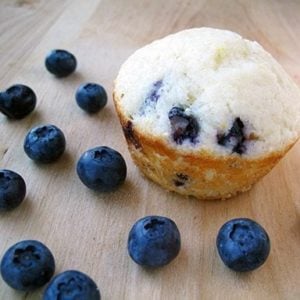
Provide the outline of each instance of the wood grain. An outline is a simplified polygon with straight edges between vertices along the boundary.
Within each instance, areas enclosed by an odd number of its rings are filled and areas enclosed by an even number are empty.
[[[130,159],[111,99],[105,109],[95,116],[88,116],[75,105],[74,94],[76,88],[81,82],[92,81],[102,83],[111,95],[113,81],[121,64],[133,51],[154,39],[185,28],[207,26],[230,29],[259,42],[274,55],[296,81],[300,84],[300,1],[296,0],[226,0],[166,0],[162,1],[154,0],[54,0],[50,1],[26,0],[1,0],[0,8],[0,90],[17,82],[27,84],[35,90],[38,97],[38,106],[33,114],[21,121],[10,121],[0,115],[0,168],[9,168],[22,174],[28,185],[28,194],[23,204],[13,212],[0,215],[0,256],[12,244],[23,239],[37,239],[46,243],[53,252],[57,263],[57,273],[67,269],[78,269],[89,274],[98,284],[104,299],[296,299],[300,299],[300,185],[300,147],[299,142],[268,176],[262,180],[249,192],[227,201],[202,202],[168,193],[142,177]],[[236,274],[225,268],[216,253],[215,242],[217,231],[224,222],[233,217],[250,217],[262,224],[268,230],[272,244],[271,255],[263,267],[250,274]],[[128,232],[135,220],[149,214],[167,215],[176,221],[182,235],[182,250],[178,258],[170,265],[162,269],[150,272],[136,266],[127,255],[126,246]],[[95,145],[108,145],[123,153],[128,165],[128,178],[125,185],[115,193],[103,195],[91,192],[81,184],[75,173],[76,162],[82,152]],[[22,147],[24,137],[29,128],[40,123],[53,123],[63,130],[67,139],[67,152],[57,163],[50,165],[36,165],[25,156]],[[78,71],[67,79],[57,79],[46,72],[43,63],[45,55],[51,48],[65,48],[74,53],[79,61]],[[26,294],[13,291],[0,280],[0,299],[41,299],[42,290]]]

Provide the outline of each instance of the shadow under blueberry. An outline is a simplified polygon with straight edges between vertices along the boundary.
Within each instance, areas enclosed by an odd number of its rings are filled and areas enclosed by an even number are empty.
[[[55,171],[59,172],[59,175],[64,175],[72,172],[74,163],[74,159],[71,153],[67,150],[62,154],[63,155],[53,162],[49,163],[43,163],[39,162],[31,161],[33,165],[40,169],[44,169],[46,171]]]
[[[141,197],[139,197],[139,193],[141,190],[128,179],[126,179],[124,183],[114,191],[110,192],[99,192],[88,189],[90,193],[93,197],[95,201],[99,201],[107,205],[114,205],[114,204],[119,206],[121,203],[127,206],[137,206],[138,202]]]
[[[256,270],[251,271],[247,272],[237,272],[230,269],[223,265],[224,270],[225,269],[222,273],[222,276],[227,276],[228,281],[236,282],[238,281],[241,286],[249,286],[253,280],[259,276],[258,273],[264,269],[265,267],[264,265],[259,268]],[[220,258],[219,260],[219,264],[223,264],[223,263]],[[219,271],[218,274],[220,274]],[[218,280],[217,277],[216,280]],[[216,277],[216,272],[215,275]]]
[[[25,199],[22,202],[19,206],[15,208],[8,211],[0,211],[0,217],[3,221],[6,217],[7,218],[12,222],[18,222],[19,219],[20,221],[20,216],[23,215],[31,214],[33,209],[33,204],[30,195],[26,195]]]
[[[43,293],[47,284],[44,286],[39,288],[34,290],[35,291],[28,292],[24,292],[20,291],[12,290],[12,298],[10,299],[14,299],[31,300],[39,300],[41,299],[41,295],[43,295]]]
[[[88,118],[92,119],[94,121],[101,121],[101,123],[107,122],[111,122],[112,118],[116,117],[112,107],[106,105],[106,106],[96,113],[90,113],[86,112],[78,107],[78,110],[80,110],[82,114],[83,115]]]
[[[155,277],[160,275],[158,274],[162,274],[167,277],[168,277],[172,274],[176,273],[176,268],[180,268],[181,272],[183,266],[187,260],[187,257],[184,250],[181,245],[181,249],[177,257],[172,261],[168,264],[160,267],[156,267],[136,266],[138,267],[140,272],[149,277]],[[133,260],[132,263],[134,263]]]
[[[38,124],[44,122],[43,114],[38,109],[38,108],[34,110],[28,117],[28,118],[30,122],[27,122],[31,124],[32,127],[32,124]]]
[[[43,121],[42,113],[36,108],[35,110],[28,115],[21,119],[13,119],[5,117],[7,123],[12,125],[18,124],[18,126],[24,127],[28,129],[28,130],[34,126],[32,124],[42,123]]]
[[[77,71],[75,71],[75,72],[65,77],[59,77],[51,74],[50,73],[50,77],[52,75],[52,78],[59,84],[65,85],[68,84],[72,84],[72,86],[75,84],[79,85],[85,82],[86,82],[88,77],[84,76],[81,72]]]
[[[31,213],[32,213],[33,208],[34,204],[33,205],[33,200],[30,195],[27,195],[21,204],[16,210],[16,212],[21,214],[26,213],[26,214]]]

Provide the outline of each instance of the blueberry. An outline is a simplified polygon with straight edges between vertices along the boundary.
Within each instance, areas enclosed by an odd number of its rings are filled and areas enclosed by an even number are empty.
[[[6,211],[11,210],[19,206],[25,197],[26,193],[26,185],[24,179],[18,174],[10,170],[0,169],[0,211]]]
[[[246,150],[246,148],[244,144],[245,140],[246,140],[244,132],[244,124],[240,118],[239,117],[235,119],[231,128],[227,134],[218,134],[217,137],[218,144],[224,146],[228,146],[232,147],[232,152],[238,153],[239,154],[243,154]]]
[[[168,116],[170,121],[172,133],[173,140],[178,144],[182,144],[184,140],[188,140],[191,142],[195,143],[200,129],[199,125],[196,119],[191,115],[187,115],[184,110],[183,108],[177,107],[173,107],[169,112]]]
[[[173,181],[175,185],[175,186],[179,187],[184,186],[189,179],[189,176],[185,174],[181,173],[177,173],[176,175],[176,179],[173,180]]]
[[[153,85],[153,87],[150,94],[148,95],[147,99],[149,99],[149,101],[156,102],[157,102],[160,96],[160,93],[159,92],[163,85],[163,81],[161,80],[156,81]]]
[[[152,84],[150,90],[145,99],[141,107],[140,108],[140,114],[142,115],[149,111],[149,109],[153,109],[161,96],[163,89],[163,80],[158,80]]]
[[[122,184],[125,180],[127,172],[127,169],[125,161],[120,153],[108,147],[102,146],[104,147],[97,147],[89,150],[83,153],[79,160],[77,164],[77,173],[82,182],[89,188],[97,191],[104,192],[108,192],[113,191]]]
[[[50,52],[46,57],[45,61],[45,65],[48,71],[58,77],[65,77],[69,75],[75,71],[77,64],[77,62],[75,56],[69,52],[65,50],[55,49]]]
[[[101,85],[94,83],[87,83],[82,85],[77,89],[75,97],[78,105],[80,107],[84,110],[90,113],[95,113],[97,112],[105,106],[107,102],[107,95],[105,90]]]
[[[133,123],[130,121],[129,120],[126,124],[122,125],[122,128],[126,139],[128,143],[129,144],[133,144],[136,149],[141,149],[142,147],[142,146],[139,140],[138,135],[137,135],[135,130],[134,129]]]
[[[147,216],[137,221],[132,228],[129,234],[128,241],[128,251],[130,256],[137,264],[148,267],[161,267],[171,262],[179,253],[181,244],[181,240],[179,231],[175,223],[169,218],[158,216]]]
[[[267,233],[262,226],[250,219],[244,218],[240,218],[231,220],[224,224],[219,231],[216,242],[219,255],[226,266],[235,271],[242,272],[254,270],[263,264],[266,260],[270,251],[270,241]]]
[[[48,282],[54,274],[55,267],[55,263],[53,255],[47,247],[39,241],[31,240],[25,240],[14,245],[7,250],[4,255],[1,262],[1,274],[4,281],[11,287],[17,290],[26,291],[30,291],[39,288]]]
[[[161,80],[157,80],[159,81],[154,82],[152,86],[151,90],[148,96],[146,97],[145,104],[156,103],[160,97],[160,95],[161,89],[163,85],[163,81]]]
[[[27,155],[33,160],[37,162],[44,163],[49,163],[54,161],[58,159],[62,155],[65,150],[66,144],[65,138],[63,133],[60,129],[53,125],[41,125],[30,130],[25,139],[24,144],[24,149]]]
[[[23,118],[29,114],[33,111],[36,105],[36,96],[33,90],[27,86],[21,84],[17,84],[10,87],[5,91],[0,93],[0,111],[8,117],[12,119],[19,119]]]
[[[90,277],[83,273],[78,271],[73,270],[69,270],[59,274],[53,278],[49,284],[44,292],[43,296],[43,300],[101,300],[100,292],[96,284]]]

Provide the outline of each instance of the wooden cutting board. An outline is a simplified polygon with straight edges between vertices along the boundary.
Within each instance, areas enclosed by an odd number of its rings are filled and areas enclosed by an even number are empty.
[[[37,94],[38,104],[36,111],[25,119],[13,122],[0,115],[0,167],[14,170],[22,174],[27,183],[28,193],[25,202],[13,212],[0,214],[0,253],[1,257],[9,246],[23,239],[37,239],[45,243],[55,254],[58,273],[68,269],[77,269],[87,273],[95,280],[100,288],[103,299],[188,299],[300,299],[300,144],[298,143],[274,169],[250,191],[231,200],[203,202],[193,199],[187,199],[165,191],[143,177],[131,161],[110,96],[108,105],[98,115],[88,116],[75,105],[74,92],[79,84],[89,81],[102,83],[111,95],[113,81],[122,62],[136,49],[153,40],[186,28],[207,26],[230,29],[259,42],[277,59],[300,85],[300,1],[296,0],[239,0],[185,0],[89,0],[85,1],[77,0],[1,0],[0,8],[0,90],[16,83],[23,83],[32,87]],[[223,223],[234,217],[250,217],[262,224],[269,233],[272,244],[271,254],[264,266],[250,274],[237,274],[227,269],[220,260],[216,251],[215,242],[217,231]],[[177,223],[182,235],[182,250],[178,258],[168,266],[154,271],[147,271],[139,267],[129,258],[126,248],[128,232],[137,219],[150,214],[166,215]],[[75,171],[76,162],[82,152],[97,145],[107,145],[116,149],[124,155],[128,165],[128,177],[125,185],[113,194],[96,194],[84,187],[79,180]],[[50,165],[37,165],[27,158],[22,147],[24,136],[31,127],[42,123],[53,123],[64,131],[67,141],[67,151],[59,161]],[[67,79],[56,79],[44,69],[44,55],[52,48],[67,49],[75,54],[78,60],[78,71]],[[42,289],[32,293],[19,293],[12,290],[0,279],[0,299],[41,299]]]

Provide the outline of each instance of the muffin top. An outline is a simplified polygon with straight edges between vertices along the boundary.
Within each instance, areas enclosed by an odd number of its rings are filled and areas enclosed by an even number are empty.
[[[136,51],[122,66],[115,82],[115,100],[118,107],[139,131],[150,136],[163,139],[172,147],[188,151],[206,150],[217,155],[242,155],[248,157],[260,156],[275,151],[279,151],[296,141],[300,133],[300,90],[283,69],[258,43],[244,39],[239,35],[230,31],[208,28],[196,28],[185,30],[156,41]]]

